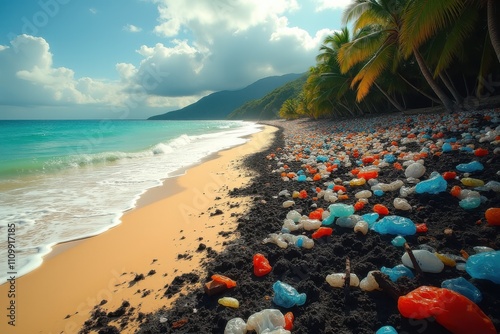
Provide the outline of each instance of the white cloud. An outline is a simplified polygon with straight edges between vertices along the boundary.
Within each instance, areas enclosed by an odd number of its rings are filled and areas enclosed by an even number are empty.
[[[142,30],[142,28],[136,26],[131,24],[128,24],[123,27],[123,30],[134,33],[141,32]]]
[[[316,9],[317,11],[321,11],[329,9],[342,9],[346,8],[349,4],[353,2],[355,0],[314,0],[314,1],[316,5]]]

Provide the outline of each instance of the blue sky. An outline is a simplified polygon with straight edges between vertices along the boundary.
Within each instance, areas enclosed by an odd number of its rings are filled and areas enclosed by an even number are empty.
[[[0,2],[0,110],[0,119],[31,119],[142,118],[183,107],[214,91],[242,88],[263,77],[304,72],[315,63],[315,56],[324,37],[341,27],[341,13],[349,0],[271,0],[106,0],[5,0]]]

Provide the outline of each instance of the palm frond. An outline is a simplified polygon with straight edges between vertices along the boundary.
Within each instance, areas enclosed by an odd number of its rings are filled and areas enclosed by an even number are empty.
[[[341,73],[345,73],[355,65],[366,60],[374,54],[378,49],[386,36],[386,31],[382,30],[379,30],[363,36],[349,43],[344,44],[339,50],[337,58],[340,65]]]

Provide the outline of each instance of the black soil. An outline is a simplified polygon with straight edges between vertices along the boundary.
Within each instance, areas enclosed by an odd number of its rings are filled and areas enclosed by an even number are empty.
[[[332,288],[324,281],[327,275],[336,272],[345,272],[346,257],[350,259],[351,271],[362,279],[369,271],[400,264],[403,250],[392,245],[393,235],[381,235],[371,230],[367,235],[355,234],[352,230],[334,225],[334,235],[316,240],[313,248],[308,250],[292,246],[282,249],[273,244],[263,244],[262,240],[270,234],[279,232],[286,214],[291,210],[281,207],[285,197],[278,197],[279,191],[286,189],[290,191],[306,189],[310,196],[305,199],[295,199],[295,209],[307,215],[316,207],[326,209],[330,204],[322,199],[314,200],[312,188],[339,177],[345,180],[352,167],[341,167],[331,175],[331,179],[306,184],[292,181],[285,183],[273,170],[278,168],[277,161],[265,158],[274,153],[277,158],[290,143],[284,140],[287,123],[279,122],[280,129],[270,149],[247,158],[244,164],[257,173],[252,184],[247,187],[230,190],[230,194],[236,201],[239,196],[252,196],[254,203],[247,213],[239,218],[238,231],[241,237],[227,245],[226,250],[216,255],[201,244],[198,251],[206,253],[211,259],[208,263],[206,276],[188,275],[180,276],[164,290],[166,296],[178,293],[183,286],[198,282],[207,282],[214,273],[225,275],[237,281],[237,287],[220,295],[207,296],[201,288],[179,298],[173,307],[139,317],[140,327],[137,333],[223,333],[228,320],[235,317],[246,319],[255,312],[270,308],[279,308],[283,314],[290,311],[296,316],[292,333],[373,333],[383,325],[392,325],[400,333],[450,333],[432,319],[414,320],[401,317],[397,307],[397,301],[384,291],[364,292],[357,288],[351,288],[346,299],[343,289]],[[500,194],[492,191],[480,192],[487,200],[476,209],[466,211],[458,206],[458,200],[447,191],[436,195],[410,195],[407,199],[414,209],[410,211],[391,210],[391,214],[409,217],[416,223],[426,223],[429,231],[405,238],[413,249],[425,243],[441,253],[460,254],[461,249],[474,255],[473,246],[486,246],[500,250],[499,227],[489,226],[484,217],[485,210],[491,207],[500,207]],[[415,279],[401,278],[395,284],[403,295],[422,285],[440,286],[443,280],[462,276],[474,284],[484,295],[479,306],[500,331],[500,287],[492,281],[473,279],[465,272],[452,267],[446,267],[440,274],[426,274]],[[457,150],[425,159],[426,173],[421,179],[427,179],[432,171],[454,171],[457,164],[477,159],[486,167],[483,171],[474,173],[473,177],[488,181],[500,181],[500,176],[496,174],[500,170],[499,155],[493,155],[495,147],[488,142],[479,143],[475,137],[470,144],[490,150],[487,156],[479,157]],[[285,309],[274,305],[272,285],[278,280],[288,283],[307,296],[306,305]],[[127,304],[109,314],[101,314],[97,309],[82,331],[99,330],[99,333],[115,333],[108,325],[109,320],[124,317],[130,312]],[[256,253],[262,253],[268,258],[273,268],[272,273],[260,278],[253,275],[252,257]],[[388,183],[398,179],[405,180],[404,170],[389,168],[380,173],[379,181]],[[480,114],[472,114],[468,119],[469,126],[481,129],[498,126]],[[223,296],[235,297],[240,303],[239,309],[231,309],[218,305],[217,300]],[[391,208],[393,200],[400,192],[388,192],[377,201]],[[348,188],[349,199],[343,202],[347,204],[355,204],[354,192],[370,188],[367,184],[352,190]],[[371,200],[358,214],[371,213],[374,204]],[[303,169],[301,162],[287,162],[292,171]],[[459,132],[451,132],[441,128],[446,138],[461,136]],[[316,123],[300,121],[297,126],[314,128]],[[461,185],[458,179],[448,182],[448,189],[455,185]],[[408,150],[419,151],[418,143],[412,143]],[[443,232],[450,227],[454,232],[449,236]],[[312,232],[302,232],[309,236]]]

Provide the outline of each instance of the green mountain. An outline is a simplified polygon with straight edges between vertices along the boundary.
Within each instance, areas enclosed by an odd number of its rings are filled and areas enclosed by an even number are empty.
[[[256,120],[273,119],[278,118],[278,113],[283,103],[288,99],[296,97],[302,90],[303,86],[307,80],[308,74],[306,73],[294,80],[282,86],[275,89],[263,97],[264,98],[249,101],[236,109],[228,115],[228,119],[239,119]]]
[[[245,103],[251,100],[260,98],[274,89],[298,78],[302,74],[288,74],[280,76],[274,76],[261,79],[246,87],[240,90],[228,91],[228,90],[216,92],[204,97],[198,101],[181,109],[150,117],[149,120],[205,120],[226,119],[231,112]]]

